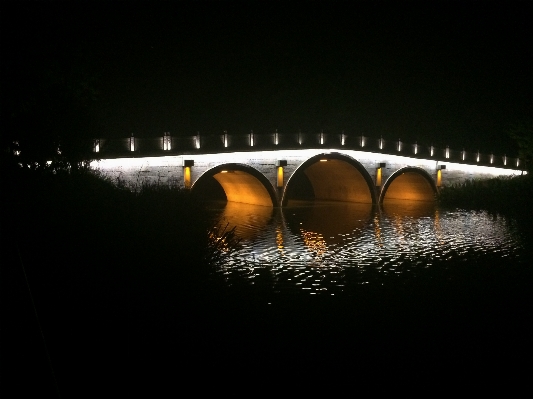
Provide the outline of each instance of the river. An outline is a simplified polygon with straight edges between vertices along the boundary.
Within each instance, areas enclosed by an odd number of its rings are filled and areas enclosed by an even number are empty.
[[[466,375],[499,376],[521,372],[520,363],[528,360],[531,353],[532,298],[531,293],[531,228],[514,219],[480,210],[444,209],[433,203],[417,202],[386,202],[379,207],[361,204],[291,201],[287,207],[279,209],[232,203],[213,203],[210,207],[213,219],[230,228],[241,238],[240,246],[228,255],[216,272],[219,279],[234,296],[229,313],[223,313],[228,326],[226,335],[219,329],[219,338],[233,348],[245,348],[242,355],[247,361],[268,358],[273,354],[296,363],[304,369],[317,362],[340,365],[349,359],[359,372],[372,374],[373,367],[409,376],[412,369],[422,376],[453,372]]]
[[[229,228],[235,227],[235,233],[241,240],[241,245],[218,270],[229,284],[246,281],[253,286],[258,278],[268,278],[274,292],[301,291],[310,295],[347,295],[363,284],[383,285],[393,281],[406,282],[424,276],[448,280],[455,278],[454,272],[462,274],[472,265],[490,259],[493,264],[526,263],[527,242],[513,220],[481,211],[454,209],[441,209],[433,203],[410,201],[386,202],[380,207],[364,204],[324,202],[291,201],[288,206],[282,209],[235,203],[213,203],[210,208],[213,218]]]

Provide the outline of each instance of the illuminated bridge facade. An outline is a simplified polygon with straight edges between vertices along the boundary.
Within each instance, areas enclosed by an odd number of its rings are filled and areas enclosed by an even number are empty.
[[[340,134],[283,134],[275,132],[267,135],[262,134],[230,135],[225,132],[220,135],[177,137],[166,134],[157,138],[144,138],[132,137],[115,140],[96,139],[92,145],[97,159],[90,164],[110,177],[120,179],[134,186],[147,182],[176,183],[201,195],[223,197],[229,201],[268,206],[283,206],[293,199],[308,199],[375,204],[390,200],[433,201],[439,190],[448,185],[469,180],[523,174],[520,159],[500,155],[473,153],[429,146]]]

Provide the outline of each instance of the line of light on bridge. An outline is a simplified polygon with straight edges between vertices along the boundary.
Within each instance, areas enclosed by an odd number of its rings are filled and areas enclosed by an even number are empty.
[[[200,162],[227,163],[236,163],[249,164],[258,159],[271,159],[275,162],[280,159],[307,159],[317,155],[324,155],[321,159],[327,160],[327,154],[334,153],[346,155],[362,163],[367,162],[377,164],[385,162],[389,164],[407,164],[437,171],[442,163],[433,159],[427,159],[404,156],[353,150],[342,150],[331,148],[326,149],[279,150],[265,151],[255,151],[209,154],[175,155],[151,157],[127,158],[115,158],[95,160],[90,163],[92,168],[114,169],[118,168],[139,170],[156,166],[170,166],[181,165],[185,158]],[[485,174],[495,176],[510,176],[528,172],[514,169],[450,162],[446,162],[448,171],[460,171],[470,174]]]

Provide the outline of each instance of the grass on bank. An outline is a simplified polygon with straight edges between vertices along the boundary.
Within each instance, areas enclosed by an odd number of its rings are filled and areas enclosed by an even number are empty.
[[[498,177],[486,180],[468,180],[462,183],[444,187],[439,194],[438,201],[440,205],[447,207],[455,207],[469,209],[479,210],[483,209],[488,211],[514,217],[519,216],[529,216],[529,211],[530,207],[533,203],[532,199],[533,191],[533,178],[529,175],[512,176],[508,177]]]
[[[224,251],[230,250],[235,238],[231,232],[225,232],[226,247],[217,249],[221,254],[214,253],[216,247],[212,242],[218,227],[206,217],[202,204],[192,197],[188,191],[175,184],[151,183],[141,182],[132,187],[121,181],[114,181],[91,169],[65,170],[44,170],[38,171],[21,169],[4,179],[5,197],[4,206],[6,225],[10,234],[22,246],[24,242],[41,247],[48,243],[52,247],[61,246],[64,254],[75,252],[81,258],[92,258],[106,264],[113,260],[134,265],[144,262],[162,261],[199,268],[208,268],[224,258]]]

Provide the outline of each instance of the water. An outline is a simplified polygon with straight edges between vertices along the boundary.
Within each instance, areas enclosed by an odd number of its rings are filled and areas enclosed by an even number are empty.
[[[312,295],[352,295],[364,285],[408,284],[421,278],[450,281],[476,269],[482,276],[490,268],[527,263],[527,243],[512,220],[482,211],[439,209],[435,204],[412,201],[386,202],[380,207],[362,204],[291,201],[288,207],[281,209],[234,203],[212,205],[213,218],[236,228],[236,234],[242,239],[241,245],[217,271],[229,285],[238,284],[256,285],[259,281],[269,286],[273,294],[295,292]],[[488,263],[487,270],[479,269]]]
[[[514,378],[525,371],[520,365],[529,360],[532,353],[533,313],[531,253],[531,226],[514,219],[482,211],[440,208],[433,203],[415,202],[386,202],[380,207],[359,204],[291,201],[287,207],[278,209],[231,203],[210,206],[213,219],[227,223],[243,241],[216,270],[217,281],[222,282],[228,296],[216,309],[215,316],[220,322],[207,330],[217,332],[216,351],[221,350],[220,358],[234,358],[259,368],[280,359],[276,366],[310,371],[311,365],[326,364],[336,366],[335,373],[342,373],[374,376],[375,369],[410,379],[413,375],[433,377],[453,374],[499,380],[510,375]]]

